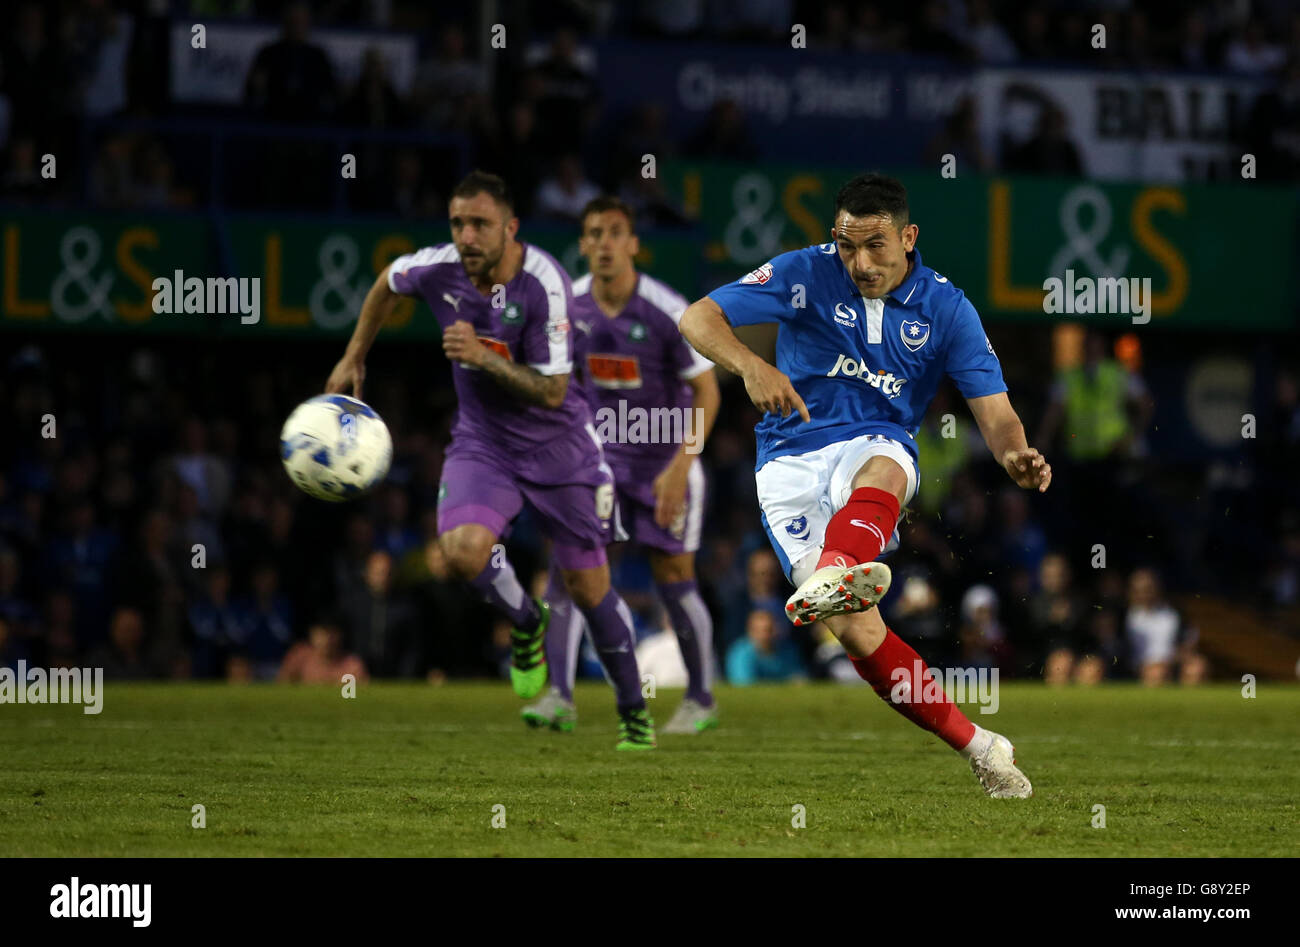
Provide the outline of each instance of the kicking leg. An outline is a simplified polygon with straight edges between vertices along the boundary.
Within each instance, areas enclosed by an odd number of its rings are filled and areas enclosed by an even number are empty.
[[[826,619],[827,626],[840,640],[859,675],[870,684],[877,695],[896,711],[921,728],[933,733],[968,759],[986,793],[993,798],[1025,798],[1033,794],[1031,784],[1015,766],[1014,748],[1006,737],[974,725],[943,691],[942,684],[915,650],[886,627],[878,611],[873,609],[855,614],[833,616]]]
[[[787,614],[796,625],[823,619],[831,615],[853,613],[873,608],[888,591],[892,578],[889,566],[874,561],[888,544],[896,526],[901,506],[909,491],[908,475],[898,461],[881,453],[869,457],[852,478],[852,490],[845,505],[830,518],[816,569],[799,587],[786,604]]]

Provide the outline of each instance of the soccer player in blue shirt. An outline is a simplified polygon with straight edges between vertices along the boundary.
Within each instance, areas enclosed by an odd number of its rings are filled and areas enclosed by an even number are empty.
[[[1023,427],[1007,396],[1000,365],[971,302],[943,276],[923,264],[902,183],[885,175],[863,174],[847,182],[837,194],[830,242],[785,253],[687,307],[680,331],[703,356],[740,376],[753,403],[766,414],[757,426],[756,482],[764,526],[789,578],[798,588],[785,606],[794,624],[823,620],[843,645],[858,672],[892,707],[966,756],[988,796],[1024,799],[1033,788],[1014,763],[1014,748],[1007,738],[974,725],[947,696],[919,655],[887,627],[874,607],[890,588],[890,569],[877,558],[898,546],[898,514],[916,493],[919,476],[914,436],[944,374],[951,376],[970,407],[987,445],[1016,484],[1046,491],[1052,471],[1042,454],[1027,445]],[[775,368],[736,338],[731,326],[778,322]]]

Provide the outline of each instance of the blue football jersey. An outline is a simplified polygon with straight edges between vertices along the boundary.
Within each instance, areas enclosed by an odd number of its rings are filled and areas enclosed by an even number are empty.
[[[862,296],[832,242],[782,254],[745,276],[710,293],[733,326],[778,322],[776,367],[787,375],[809,409],[810,423],[793,412],[787,417],[769,411],[756,427],[757,469],[775,457],[808,452],[866,434],[882,434],[901,442],[916,459],[915,435],[945,373],[952,377],[963,397],[974,398],[1006,391],[1000,365],[973,306],[953,283],[923,264],[919,250],[908,254],[913,266],[901,285],[879,300]]]

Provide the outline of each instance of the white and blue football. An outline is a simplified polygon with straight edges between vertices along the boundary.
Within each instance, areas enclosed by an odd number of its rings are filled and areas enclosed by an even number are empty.
[[[283,464],[292,481],[306,493],[321,500],[339,502],[362,496],[385,478],[391,465],[392,443],[390,432],[380,416],[364,402],[340,393],[312,397],[298,406],[285,422],[280,435],[280,451]]]

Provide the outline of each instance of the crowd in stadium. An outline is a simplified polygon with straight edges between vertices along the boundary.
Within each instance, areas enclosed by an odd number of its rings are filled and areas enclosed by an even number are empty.
[[[55,355],[56,346],[26,345],[0,365],[0,397],[8,430],[47,431],[53,436],[27,439],[0,462],[0,665],[24,658],[49,666],[96,664],[112,676],[280,679],[346,663],[375,675],[416,677],[498,673],[508,659],[508,633],[448,575],[434,538],[437,489],[450,413],[444,386],[413,383],[431,371],[418,352],[376,354],[369,397],[384,413],[398,445],[393,472],[383,489],[359,505],[332,506],[302,496],[284,475],[273,447],[287,407],[320,387],[332,349],[194,352],[182,342],[131,348],[115,342],[103,352]],[[1120,677],[1196,681],[1207,674],[1195,637],[1164,593],[1165,577],[1148,564],[1178,562],[1176,551],[1143,554],[1152,529],[1177,542],[1158,497],[1134,495],[1121,515],[1129,529],[1098,569],[1087,529],[1070,505],[1097,503],[1090,463],[1141,462],[1142,384],[1107,358],[1099,369],[1129,377],[1120,403],[1086,406],[1096,417],[1113,410],[1118,422],[1092,443],[1071,449],[1043,442],[1055,464],[1058,503],[1035,502],[1008,484],[964,422],[965,437],[943,438],[941,417],[960,408],[941,396],[920,436],[924,482],[894,564],[896,591],[885,601],[885,616],[934,665],[998,666],[1003,674],[1083,681]],[[705,451],[711,498],[699,566],[704,594],[716,618],[718,666],[736,681],[822,677],[850,680],[839,645],[814,630],[794,630],[781,612],[788,589],[759,524],[753,492],[753,409],[730,387],[718,426]],[[664,627],[644,557],[615,554],[614,577],[636,615],[638,634],[646,639]],[[1295,604],[1300,590],[1300,523],[1291,522],[1271,555],[1279,565],[1255,591],[1278,605]],[[544,586],[545,548],[525,515],[508,539],[515,563]],[[1263,446],[1295,459],[1300,446],[1300,410],[1293,383],[1278,393],[1278,420],[1289,420],[1289,440]],[[1053,412],[1025,416],[1031,432]],[[1057,396],[1079,379],[1061,378]]]
[[[431,380],[427,357],[376,350],[389,369],[368,394],[392,428],[398,452],[388,484],[357,507],[330,508],[301,496],[284,476],[273,448],[287,410],[319,389],[338,348],[194,351],[182,342],[69,347],[48,339],[5,347],[0,370],[0,415],[9,431],[56,431],[6,445],[0,456],[0,666],[26,659],[51,667],[96,664],[114,678],[338,679],[339,672],[417,678],[503,673],[509,632],[450,579],[435,542],[434,510],[450,412],[444,366]],[[0,60],[0,202],[136,210],[194,208],[212,200],[209,179],[178,163],[170,138],[131,126],[98,125],[86,168],[73,167],[81,119],[166,118],[186,114],[167,99],[167,16],[284,18],[284,37],[258,52],[242,104],[215,118],[425,132],[464,137],[475,162],[502,172],[516,189],[523,217],[570,219],[599,190],[618,191],[651,226],[688,223],[653,181],[629,172],[643,153],[754,160],[763,154],[737,105],[723,100],[690,136],[670,135],[662,109],[650,104],[611,127],[583,41],[600,34],[788,44],[790,22],[807,22],[809,49],[904,51],[965,62],[1080,61],[1099,67],[1214,68],[1276,79],[1260,121],[1278,150],[1300,135],[1300,18],[1283,2],[1060,3],[933,0],[918,4],[767,1],[500,5],[548,43],[530,59],[521,50],[485,63],[465,24],[430,24],[425,4],[338,2],[312,5],[211,0],[160,4],[87,2],[14,4],[5,14]],[[1092,338],[1086,367],[1012,392],[1031,437],[1056,466],[1054,491],[1040,504],[1010,486],[986,454],[953,391],[939,397],[919,438],[924,482],[904,531],[885,617],[932,665],[997,666],[1005,675],[1085,682],[1109,678],[1197,682],[1212,672],[1169,594],[1188,561],[1212,542],[1234,543],[1233,590],[1265,606],[1300,605],[1300,529],[1294,483],[1204,484],[1206,492],[1237,498],[1261,489],[1292,498],[1268,533],[1223,537],[1142,478],[1151,402],[1138,365],[1115,357],[1109,339]],[[705,452],[712,495],[698,573],[716,625],[717,666],[734,682],[820,678],[858,682],[834,639],[791,626],[781,611],[788,589],[758,521],[753,478],[753,410],[735,384],[724,387],[723,413]],[[399,95],[374,56],[353,88],[339,88],[311,29],[324,24],[414,28],[429,36],[412,94]],[[453,177],[430,148],[387,147],[378,172],[359,181],[349,209],[437,220]],[[1300,461],[1300,401],[1294,376],[1282,376],[1257,448],[1287,471]],[[256,186],[225,199],[318,206],[325,198],[273,146]],[[664,626],[643,557],[615,554],[614,579],[633,609],[644,645]],[[1114,503],[1127,532],[1099,568],[1083,511]],[[1069,142],[1043,141],[1002,170],[1078,172]],[[509,538],[515,563],[544,582],[545,546],[525,516]],[[980,165],[969,103],[958,109],[932,146],[940,152],[966,146]],[[1094,418],[1095,438],[1067,444],[1058,431],[1080,428],[1076,411]],[[1087,41],[1092,22],[1106,24],[1113,41],[1095,56]],[[59,184],[40,178],[43,154],[62,155]],[[940,432],[946,413],[963,419],[956,437]],[[1119,500],[1105,498],[1113,477],[1127,484]]]
[[[11,202],[79,199],[105,208],[185,208],[211,198],[207,169],[195,168],[184,136],[135,124],[116,127],[115,118],[157,120],[198,115],[206,120],[435,133],[466,144],[470,163],[501,170],[518,196],[522,215],[571,218],[596,190],[619,192],[648,220],[665,226],[682,222],[681,211],[656,185],[637,174],[641,154],[761,160],[765,144],[749,133],[744,112],[734,101],[720,99],[695,130],[677,135],[667,126],[663,106],[650,99],[632,114],[611,114],[602,105],[600,70],[585,41],[608,36],[788,45],[791,23],[806,24],[808,50],[901,52],[967,64],[1038,63],[1094,68],[1211,69],[1275,82],[1237,129],[1245,150],[1261,155],[1265,175],[1294,179],[1300,172],[1300,15],[1282,0],[1175,2],[1008,0],[931,0],[918,4],[700,0],[666,3],[500,4],[503,17],[542,40],[483,54],[472,23],[433,21],[422,3],[195,2],[170,4],[170,14],[195,20],[248,17],[284,20],[282,36],[257,51],[240,106],[201,109],[171,100],[168,93],[169,19],[147,3],[83,2],[58,7],[28,1],[8,8],[0,62],[0,197]],[[376,150],[348,195],[349,209],[417,216],[439,214],[456,171],[440,148],[408,144]],[[980,171],[1081,173],[1078,150],[1053,120],[998,166],[976,137],[974,104],[967,98],[931,143],[930,152],[960,154]],[[414,29],[425,39],[412,89],[398,92],[377,49],[370,52],[355,84],[342,84],[325,48],[312,40],[317,25]],[[320,207],[330,198],[328,175],[311,173],[313,150],[290,133],[258,157],[260,186],[227,186],[223,199],[244,206]],[[82,119],[98,121],[86,168],[71,167],[81,145]],[[59,154],[65,162],[57,189],[41,178],[41,156]],[[1107,27],[1104,49],[1091,43],[1094,23]]]

